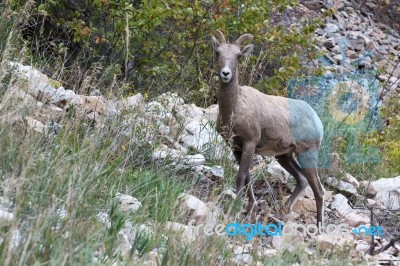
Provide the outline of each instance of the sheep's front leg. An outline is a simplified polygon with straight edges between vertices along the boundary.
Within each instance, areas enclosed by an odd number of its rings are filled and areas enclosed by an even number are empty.
[[[240,198],[242,196],[245,189],[249,198],[249,204],[246,212],[253,214],[257,212],[258,208],[255,197],[254,195],[250,178],[249,170],[253,157],[255,149],[255,144],[247,142],[242,147],[242,151],[235,151],[234,153],[235,157],[239,164],[239,169],[236,180],[237,194]]]
[[[249,172],[248,170],[246,177],[245,184],[246,189],[247,187],[247,194],[249,198],[249,204],[246,210],[247,213],[251,214],[252,219],[255,220],[257,214],[260,209],[256,200],[253,190],[251,182],[251,177]]]
[[[254,144],[250,142],[245,142],[242,147],[241,156],[240,160],[238,160],[239,166],[239,170],[237,175],[236,180],[237,195],[240,197],[243,195],[246,178],[248,172],[252,161],[255,150],[255,146]]]

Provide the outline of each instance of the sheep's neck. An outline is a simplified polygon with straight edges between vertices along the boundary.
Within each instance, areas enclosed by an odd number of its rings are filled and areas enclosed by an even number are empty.
[[[220,116],[222,124],[227,124],[231,123],[230,119],[234,114],[236,106],[238,101],[239,95],[239,84],[238,79],[236,74],[229,83],[224,83],[220,80],[220,85],[218,93],[219,109]]]

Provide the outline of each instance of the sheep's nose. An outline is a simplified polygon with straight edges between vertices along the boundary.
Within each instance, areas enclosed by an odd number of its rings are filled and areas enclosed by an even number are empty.
[[[222,71],[222,74],[225,76],[227,76],[231,73],[228,71]]]

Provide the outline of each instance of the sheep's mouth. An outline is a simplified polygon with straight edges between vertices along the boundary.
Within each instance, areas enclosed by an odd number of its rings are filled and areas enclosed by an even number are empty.
[[[226,83],[230,81],[230,78],[228,77],[223,77],[225,78],[221,78],[224,83]]]

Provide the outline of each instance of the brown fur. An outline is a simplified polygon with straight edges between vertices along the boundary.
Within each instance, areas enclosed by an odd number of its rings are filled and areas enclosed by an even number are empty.
[[[249,204],[248,211],[254,214],[258,209],[250,180],[249,168],[254,154],[269,156],[275,156],[280,164],[291,174],[296,178],[297,185],[286,205],[286,209],[291,209],[308,184],[310,184],[316,198],[317,210],[317,222],[322,225],[323,219],[323,200],[324,190],[318,176],[317,167],[318,155],[323,133],[322,123],[315,112],[306,102],[283,97],[266,95],[253,88],[246,86],[239,86],[238,79],[238,60],[240,56],[249,54],[254,46],[248,45],[241,49],[239,44],[252,36],[248,34],[243,35],[233,44],[227,43],[222,33],[217,31],[221,43],[214,37],[212,38],[213,46],[219,56],[220,85],[218,90],[219,112],[217,123],[217,130],[227,141],[232,142],[232,148],[239,165],[239,170],[236,180],[237,192],[240,197],[246,189],[249,197]],[[297,161],[292,155],[297,155]]]

